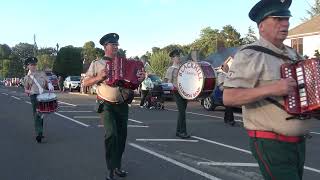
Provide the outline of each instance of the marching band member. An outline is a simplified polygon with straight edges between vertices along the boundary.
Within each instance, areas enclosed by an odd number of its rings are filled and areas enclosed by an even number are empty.
[[[97,84],[97,101],[98,105],[97,112],[101,114],[102,122],[104,122],[105,134],[105,138],[104,142],[105,146],[105,157],[108,171],[107,180],[114,180],[116,175],[120,177],[127,177],[127,172],[121,169],[121,161],[123,153],[124,153],[127,135],[127,131],[128,113],[129,109],[128,104],[129,99],[134,97],[130,97],[130,92],[131,90],[123,88],[117,87],[112,87],[106,84],[105,80],[107,76],[105,69],[107,60],[114,60],[117,55],[119,43],[118,44],[119,35],[115,33],[109,33],[104,36],[100,39],[100,43],[104,48],[105,55],[102,59],[92,62],[88,70],[84,79],[84,86],[89,86]],[[138,72],[137,76],[139,81],[142,82],[145,76],[144,72]]]
[[[253,45],[263,47],[278,54],[287,56],[294,60],[299,59],[299,55],[292,49],[284,45],[283,41],[287,38],[289,26],[289,19],[291,15],[289,8],[293,0],[260,0],[251,10],[249,14],[250,19],[257,23],[260,35],[260,39],[252,44],[242,49],[236,54],[224,83],[223,101],[226,106],[242,106],[244,126],[247,130],[250,138],[250,147],[252,154],[258,162],[262,174],[264,178],[270,180],[279,179],[302,180],[305,158],[305,135],[308,131],[311,124],[311,120],[300,120],[298,119],[286,120],[290,115],[285,111],[274,104],[266,100],[267,97],[273,99],[283,105],[283,96],[294,93],[292,92],[297,85],[294,79],[290,78],[284,79],[280,79],[280,66],[288,60],[277,57],[258,50],[247,48]]]
[[[186,125],[186,110],[188,102],[186,99],[182,98],[178,91],[174,91],[174,96],[178,109],[178,116],[176,132],[176,136],[185,139],[190,138],[190,136],[187,132]],[[179,49],[175,49],[169,53],[169,55],[173,63],[173,65],[168,68],[165,75],[164,82],[172,83],[176,90],[177,86],[177,81],[178,71],[181,61],[181,56],[180,58],[181,50]]]
[[[38,59],[34,57],[30,57],[25,60],[25,67],[26,65],[28,69],[28,73],[24,78],[24,83],[25,93],[30,96],[33,112],[34,121],[34,125],[36,136],[36,141],[41,144],[43,137],[44,139],[43,132],[43,116],[41,113],[37,112],[36,108],[38,103],[37,99],[37,95],[42,94],[46,88],[47,87],[49,91],[54,91],[54,87],[48,79],[46,75],[43,71],[37,71],[36,67]]]

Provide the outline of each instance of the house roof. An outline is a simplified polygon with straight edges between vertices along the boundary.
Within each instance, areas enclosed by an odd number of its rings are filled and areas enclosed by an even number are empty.
[[[316,16],[311,19],[297,26],[290,30],[289,31],[288,38],[292,37],[296,37],[309,35],[316,34],[320,34],[320,16]]]

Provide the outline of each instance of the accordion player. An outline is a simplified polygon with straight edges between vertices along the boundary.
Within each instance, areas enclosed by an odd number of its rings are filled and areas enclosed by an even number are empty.
[[[106,59],[106,65],[105,69],[107,76],[105,83],[110,86],[117,86],[122,87],[127,89],[131,89],[133,90],[139,87],[140,83],[137,76],[138,71],[144,71],[144,66],[142,62],[140,61],[135,60],[131,59],[127,59],[123,57],[116,57],[113,59]]]
[[[297,84],[294,94],[284,97],[284,107],[286,111],[290,114],[297,115],[308,115],[317,114],[320,108],[320,59],[316,58],[312,58],[294,63],[287,63],[283,64],[280,68],[281,78],[292,78],[296,80]]]

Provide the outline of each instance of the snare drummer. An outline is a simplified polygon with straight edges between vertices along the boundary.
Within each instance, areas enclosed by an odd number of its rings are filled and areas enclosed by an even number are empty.
[[[50,92],[54,90],[54,88],[46,75],[43,71],[37,71],[37,58],[33,57],[28,57],[25,61],[25,66],[27,66],[28,72],[28,74],[24,77],[24,81],[25,93],[30,96],[30,98],[32,106],[34,121],[34,125],[36,136],[36,141],[40,144],[43,138],[44,138],[43,133],[43,118],[42,114],[41,114],[36,111],[37,101],[37,95],[42,94],[45,89],[48,88]]]
[[[129,95],[129,89],[125,89],[117,86],[116,87],[112,87],[106,84],[105,81],[107,75],[105,70],[106,66],[106,60],[113,60],[117,56],[119,43],[118,44],[119,35],[115,33],[109,33],[104,36],[100,39],[100,43],[104,48],[105,55],[102,59],[92,62],[89,68],[83,81],[84,86],[90,86],[97,84],[97,98],[98,105],[97,112],[101,114],[101,118],[104,123],[105,133],[105,138],[104,142],[105,146],[105,157],[108,171],[107,180],[114,180],[116,175],[120,177],[124,177],[127,176],[127,172],[121,169],[121,161],[123,153],[124,153],[127,135],[127,127],[129,107],[128,105]],[[140,72],[137,74],[139,82],[143,81],[145,74],[144,72]]]
[[[176,136],[184,139],[189,138],[190,138],[190,136],[187,132],[186,125],[186,110],[188,102],[186,99],[182,98],[178,91],[174,91],[174,96],[178,109],[178,116],[176,132]],[[173,63],[173,65],[168,68],[164,79],[165,82],[172,83],[176,90],[177,86],[177,82],[178,70],[181,63],[181,59],[180,54],[181,56],[181,50],[179,49],[175,49],[169,53],[169,55]]]
[[[223,100],[225,105],[234,106],[242,106],[243,110],[243,118],[244,126],[247,130],[250,138],[250,147],[252,154],[258,162],[262,174],[265,179],[302,180],[306,149],[304,135],[309,131],[311,120],[300,120],[298,119],[286,120],[286,118],[291,116],[285,111],[266,99],[271,98],[276,102],[283,104],[283,97],[293,92],[293,88],[297,86],[295,80],[290,78],[284,79],[280,79],[280,67],[286,60],[264,52],[243,47],[235,56],[227,77],[224,82],[224,87]],[[289,26],[289,19],[291,15],[289,8],[293,0],[261,0],[252,8],[249,14],[250,19],[257,23],[260,35],[260,39],[249,46],[254,45],[264,47],[278,54],[288,56],[294,60],[299,59],[299,55],[292,49],[284,45],[283,41],[287,38]]]

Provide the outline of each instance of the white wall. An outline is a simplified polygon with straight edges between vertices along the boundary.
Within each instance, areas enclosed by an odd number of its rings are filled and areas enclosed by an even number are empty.
[[[316,50],[320,50],[320,35],[316,35],[312,36],[308,36],[303,38],[303,49],[304,55],[306,55],[310,57],[314,57],[315,51]]]
[[[309,57],[314,57],[315,50],[317,50],[317,48],[320,52],[320,35],[315,35],[311,36],[307,36],[303,37],[303,55],[307,55]],[[291,48],[291,39],[286,39],[284,42],[284,44],[290,46]]]

